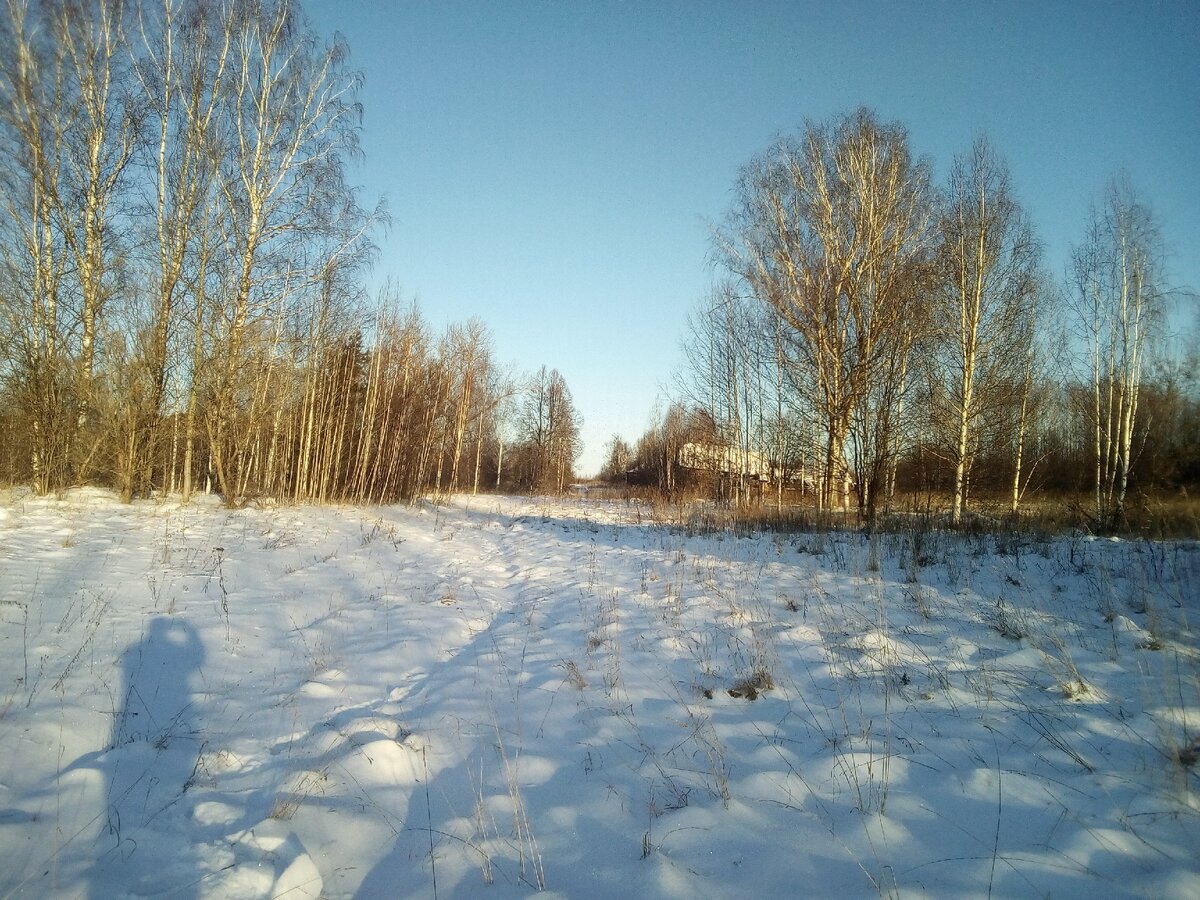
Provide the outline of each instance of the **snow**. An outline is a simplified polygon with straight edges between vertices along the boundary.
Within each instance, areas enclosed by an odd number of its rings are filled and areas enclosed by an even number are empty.
[[[1200,657],[1196,637],[1200,550],[1196,544],[901,532],[869,539],[856,533],[737,536],[653,523],[644,508],[599,500],[479,497],[411,508],[223,508],[212,501],[121,504],[104,491],[80,490],[58,500],[11,490],[0,499],[0,897],[518,897],[543,887],[549,897],[663,896],[1200,896],[1200,781],[1194,759],[1200,734]]]

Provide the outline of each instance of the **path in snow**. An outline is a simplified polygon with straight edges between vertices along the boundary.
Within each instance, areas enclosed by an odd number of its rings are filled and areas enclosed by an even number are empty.
[[[735,537],[649,524],[636,506],[484,497],[443,507],[222,509],[210,504],[118,504],[102,492],[80,491],[61,501],[10,494],[0,514],[0,896],[397,897],[522,896],[541,886],[562,897],[645,895],[696,897],[795,894],[1010,896],[1196,896],[1199,892],[1197,774],[1175,760],[1200,734],[1200,662],[1194,630],[1200,555],[1196,546],[909,533],[868,540],[859,534]]]

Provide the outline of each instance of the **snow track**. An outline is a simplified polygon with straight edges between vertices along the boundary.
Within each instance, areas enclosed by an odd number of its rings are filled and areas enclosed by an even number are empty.
[[[619,504],[485,498],[411,509],[271,508],[230,511],[208,503],[119,505],[102,492],[81,491],[62,501],[10,494],[0,514],[0,896],[375,897],[523,896],[539,888],[564,897],[792,895],[797,891],[855,896],[1194,896],[1199,895],[1197,770],[1185,760],[1200,731],[1200,662],[1194,630],[1200,554],[1194,544],[1144,545],[1071,539],[999,548],[987,538],[925,534],[920,565],[905,535],[885,536],[874,551],[860,534],[739,538],[647,524],[637,509]]]

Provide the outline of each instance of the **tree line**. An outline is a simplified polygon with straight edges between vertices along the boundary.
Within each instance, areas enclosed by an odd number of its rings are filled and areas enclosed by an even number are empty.
[[[359,150],[361,76],[350,68],[345,43],[321,39],[290,0],[0,0],[0,394],[0,472],[45,494],[83,483],[111,484],[126,500],[163,491],[216,490],[231,504],[262,495],[293,500],[386,502],[433,491],[563,488],[580,450],[578,417],[565,381],[556,370],[520,377],[497,366],[486,327],[475,320],[434,335],[417,309],[401,302],[392,287],[369,293],[364,284],[376,251],[372,237],[388,218],[382,204],[366,205],[347,173]]]
[[[1172,354],[1165,322],[1173,292],[1166,279],[1164,242],[1152,212],[1123,174],[1110,180],[1061,280],[1047,272],[1036,232],[1014,191],[1007,166],[984,137],[954,161],[944,184],[936,185],[929,161],[914,155],[905,127],[862,108],[781,138],[741,170],[733,205],[714,237],[717,282],[689,319],[680,396],[632,448],[618,437],[609,445],[606,478],[639,480],[669,491],[705,476],[680,464],[679,448],[690,442],[732,448],[744,459],[770,457],[770,478],[739,471],[721,473],[716,486],[737,503],[761,498],[767,486],[781,504],[785,493],[808,493],[819,509],[856,509],[867,522],[892,506],[899,490],[943,494],[957,523],[979,491],[1001,496],[1014,514],[1031,488],[1089,493],[1093,519],[1107,527],[1122,523],[1132,476],[1140,472],[1142,485],[1175,488],[1200,482],[1200,417],[1195,344]]]

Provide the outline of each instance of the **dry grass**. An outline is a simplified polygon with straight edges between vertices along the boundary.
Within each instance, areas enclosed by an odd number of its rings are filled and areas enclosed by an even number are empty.
[[[730,696],[736,698],[744,698],[751,701],[756,700],[761,693],[772,690],[775,686],[771,672],[760,669],[748,676],[737,680],[727,691]]]
[[[1200,539],[1200,501],[1181,489],[1178,493],[1131,493],[1127,499],[1124,521],[1118,528],[1103,528],[1097,523],[1090,494],[1043,496],[1023,500],[1018,514],[1012,514],[1007,497],[975,497],[962,523],[952,527],[949,522],[950,495],[906,494],[897,497],[886,514],[881,513],[872,530],[888,534],[917,528],[936,528],[975,533],[1017,533],[1050,536],[1073,532],[1104,533],[1155,540]],[[636,498],[645,504],[653,521],[685,528],[688,534],[730,533],[741,536],[759,533],[808,534],[860,529],[866,525],[856,511],[819,510],[812,496],[777,508],[771,499],[739,507],[693,496],[668,497],[644,490]]]

